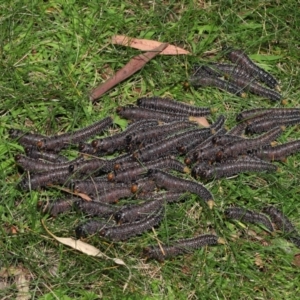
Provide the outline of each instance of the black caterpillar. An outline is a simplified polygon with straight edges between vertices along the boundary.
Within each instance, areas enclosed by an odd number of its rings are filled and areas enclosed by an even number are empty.
[[[230,207],[232,208],[227,208],[224,213],[226,218],[229,219],[239,220],[243,222],[246,222],[254,224],[260,224],[264,225],[271,233],[274,230],[272,224],[266,215],[254,211],[239,207]]]
[[[268,206],[264,208],[263,207],[263,212],[268,215],[271,219],[273,223],[275,223],[276,227],[280,230],[285,234],[287,234],[287,239],[291,241],[294,245],[300,248],[300,236],[298,232],[296,230],[294,226],[286,216],[279,210],[276,207],[272,206]]]
[[[205,77],[201,76],[190,77],[190,82],[192,86],[197,87],[205,87],[210,86],[220,88],[218,89],[223,90],[241,97],[245,99],[246,95],[242,90],[241,88],[233,84],[219,78],[212,77],[208,76]]]
[[[184,192],[188,191],[188,192],[196,194],[204,200],[211,208],[214,203],[213,197],[209,190],[205,187],[199,183],[188,180],[182,179],[164,172],[154,169],[149,169],[148,174],[149,178],[153,179],[158,187],[167,189],[167,190],[179,192]]]
[[[107,226],[103,228],[99,231],[100,236],[102,236],[110,240],[115,241],[121,241],[126,240],[134,236],[141,234],[146,231],[151,229],[153,227],[158,226],[161,221],[163,217],[163,211],[164,211],[161,207],[161,209],[141,220],[135,222],[122,224],[123,225],[115,226],[107,227]]]
[[[217,179],[224,177],[230,177],[230,176],[244,172],[262,172],[264,171],[273,172],[277,171],[277,167],[274,165],[266,162],[244,159],[245,160],[240,160],[226,161],[227,162],[215,164],[210,166],[207,164],[199,164],[194,166],[192,170],[192,174],[195,178],[199,177],[206,180]]]
[[[168,98],[152,97],[151,98],[143,97],[144,98],[139,98],[137,101],[137,105],[140,107],[146,108],[148,109],[162,111],[168,113],[181,114],[183,115],[196,116],[200,117],[209,115],[211,112],[210,108],[207,108],[197,107],[173,100]]]
[[[277,80],[270,74],[261,68],[256,65],[242,50],[228,49],[227,52],[227,56],[230,61],[239,65],[243,68],[249,73],[255,77],[259,78],[259,79],[271,88],[275,88],[279,85],[278,84]]]
[[[173,258],[172,257],[183,254],[188,253],[192,250],[195,250],[205,246],[210,246],[224,243],[224,241],[215,235],[209,234],[204,234],[206,235],[201,235],[194,238],[187,239],[183,239],[178,241],[173,242],[171,246],[150,246],[146,247],[143,251],[143,256],[149,259],[154,259],[162,263],[165,259]]]
[[[86,140],[91,137],[104,131],[107,127],[111,125],[113,121],[111,117],[107,117],[89,126],[70,133],[65,133],[61,135],[58,135],[41,139],[36,143],[39,149],[48,150],[59,151],[64,148],[69,146],[71,144],[75,144]]]

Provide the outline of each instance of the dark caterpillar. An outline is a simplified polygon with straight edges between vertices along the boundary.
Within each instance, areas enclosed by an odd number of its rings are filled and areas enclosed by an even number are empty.
[[[198,150],[193,153],[193,156],[192,161],[195,162],[195,161],[200,162],[206,161],[212,163],[216,161],[218,157],[218,154],[224,149],[221,147],[216,146],[218,147],[208,147]]]
[[[80,142],[78,145],[78,150],[80,153],[94,155],[96,154],[96,149],[89,143]]]
[[[167,192],[165,193],[161,193],[153,195],[147,195],[141,198],[148,201],[146,201],[140,204],[134,205],[129,205],[125,206],[115,213],[115,219],[117,223],[133,222],[146,217],[148,215],[156,211],[164,205],[164,204],[177,202],[186,200],[188,196],[184,193],[172,192]]]
[[[156,185],[154,181],[148,178],[144,178],[136,181],[131,187],[131,192],[139,195],[139,197],[144,194],[145,195],[147,195],[149,193],[154,191],[156,187]]]
[[[281,100],[282,96],[277,92],[267,88],[261,85],[255,81],[253,80],[251,81],[250,82],[248,78],[239,77],[235,77],[233,76],[228,78],[228,81],[233,84],[234,84],[239,87],[246,91],[248,91],[259,96],[269,99],[273,101],[277,101]]]
[[[267,231],[273,232],[274,230],[272,224],[266,215],[254,211],[248,210],[244,208],[238,207],[230,207],[232,208],[227,208],[224,213],[226,218],[229,219],[239,220],[243,222],[246,222],[254,224],[262,224],[269,230]]]
[[[148,129],[147,131],[141,131],[130,134],[126,136],[126,141],[128,150],[131,151],[135,150],[142,147],[142,145],[149,144],[165,138],[170,135],[183,130],[191,129],[196,126],[192,123],[188,122],[172,122],[167,124]]]
[[[226,120],[224,115],[220,115],[214,123],[210,126],[211,130],[212,135],[213,134],[215,134],[221,129],[222,129],[225,123],[225,119]]]
[[[178,255],[181,255],[200,248],[206,246],[211,246],[219,244],[224,244],[224,240],[219,238],[215,235],[209,234],[204,234],[206,235],[201,235],[194,238],[187,239],[183,239],[178,241],[174,241],[171,246],[150,246],[146,247],[143,251],[143,256],[149,259],[154,259],[162,263],[165,259],[168,259]]]
[[[246,128],[249,125],[245,122],[242,122],[238,124],[232,128],[232,129],[227,132],[227,134],[232,135],[241,136],[244,132]]]
[[[157,127],[159,122],[156,120],[141,120],[143,121],[136,122],[130,125],[126,130],[122,132],[109,137],[104,138],[95,140],[93,140],[92,145],[96,154],[100,155],[107,154],[111,154],[117,151],[123,150],[127,147],[126,138],[128,134],[132,134],[147,129],[147,131],[153,127]]]
[[[75,234],[77,239],[84,238],[90,235],[96,234],[99,231],[106,226],[106,223],[100,221],[94,220],[90,220],[80,225],[75,228]]]
[[[270,146],[271,142],[275,140],[282,132],[283,131],[281,127],[276,127],[274,128],[268,132],[256,138],[250,139],[245,139],[235,142],[234,143],[227,146],[224,150],[219,150],[221,151],[217,153],[217,160],[225,160],[227,159],[236,157],[241,154],[245,154],[250,151],[260,148],[263,148],[267,146]]]
[[[71,186],[74,192],[79,193],[84,193],[91,196],[94,195],[98,195],[108,190],[110,190],[114,188],[117,189],[120,187],[124,186],[123,184],[119,184],[113,183],[108,181],[106,176],[104,177],[95,178],[88,180],[74,180],[71,182]]]
[[[48,213],[51,217],[56,217],[57,215],[71,211],[73,208],[74,203],[80,199],[78,198],[68,198],[66,199],[61,199],[49,202],[40,203],[39,201],[38,205],[39,209],[44,213]]]
[[[234,94],[243,98],[245,98],[246,94],[242,92],[241,88],[233,84],[223,80],[222,79],[208,76],[206,77],[198,76],[194,76],[196,77],[191,77],[189,81],[190,81],[191,85],[195,87],[208,87],[206,86],[216,87],[220,89],[221,90]]]
[[[290,155],[300,151],[300,140],[296,140],[296,141],[289,142],[284,144],[265,149],[261,149],[255,152],[254,153],[255,156],[263,160],[272,161],[285,161],[286,157]]]
[[[112,215],[116,212],[117,208],[114,206],[104,203],[97,202],[93,201],[89,201],[79,200],[75,202],[75,207],[84,214],[89,216],[93,216],[106,217]]]
[[[27,133],[21,130],[15,129],[11,129],[10,128],[9,133],[10,138],[14,139],[18,139],[18,143],[25,147],[32,146],[36,146],[36,143],[42,139],[46,138],[46,136],[38,134],[35,134]]]
[[[92,159],[80,162],[76,162],[75,164],[70,165],[70,167],[73,171],[74,173],[82,175],[94,175],[102,171],[103,172],[105,172],[107,170],[109,162],[106,160],[98,158],[94,158]]]
[[[30,190],[28,189],[35,190],[45,186],[52,184],[61,184],[63,185],[67,183],[70,179],[72,175],[72,173],[67,169],[62,169],[64,170],[60,170],[52,171],[49,173],[36,174],[36,175],[29,177],[24,177],[22,181],[21,181],[19,185],[21,189],[26,190]]]
[[[111,125],[113,121],[111,117],[106,117],[106,118],[91,125],[82,129],[72,132],[41,139],[37,142],[37,146],[41,149],[48,150],[58,151],[70,145],[71,144],[75,144],[86,140],[91,137],[104,131],[107,127]]]
[[[124,164],[136,163],[136,161],[132,156],[132,154],[130,154],[126,153],[109,160],[107,160],[107,165],[103,170],[103,171],[108,172],[110,172],[118,168],[117,166],[120,165]]]
[[[114,188],[110,189],[112,190],[107,190],[100,194],[99,194],[92,199],[94,201],[105,203],[117,203],[119,199],[124,198],[131,197],[132,195],[131,187],[125,186],[121,186],[116,189]]]
[[[177,149],[189,142],[189,141],[197,139],[200,143],[201,139],[203,141],[211,135],[211,132],[209,128],[205,128],[203,129],[197,129],[175,135],[169,138],[164,140],[164,143],[158,142],[151,144],[140,150],[133,153],[133,157],[141,161],[147,161],[166,156],[179,153]]]
[[[214,135],[209,137],[201,143],[194,148],[187,152],[186,154],[185,161],[184,159],[185,164],[190,165],[196,161],[197,153],[199,153],[203,151],[203,149],[211,149],[212,145],[213,147],[212,142],[213,138],[218,136],[222,136],[226,133],[226,129],[224,128],[219,129]]]
[[[168,113],[180,114],[183,115],[196,116],[200,117],[209,115],[211,112],[210,108],[196,107],[167,98],[154,97],[150,98],[144,97],[143,98],[139,98],[137,101],[137,106],[153,110],[160,111]]]
[[[137,179],[139,177],[143,175],[143,174],[146,175],[148,169],[169,169],[178,171],[182,173],[189,173],[189,170],[185,165],[178,161],[174,159],[168,158],[163,158],[165,159],[160,159],[150,162],[148,162],[138,167],[133,167],[121,172],[116,172],[115,170],[115,174],[109,174],[108,176],[108,180],[112,181],[121,182],[130,182]]]
[[[102,236],[112,241],[121,241],[126,240],[134,236],[139,235],[146,231],[151,229],[153,227],[158,226],[161,221],[163,217],[163,212],[164,210],[162,208],[157,211],[151,215],[141,220],[134,222],[130,223],[126,223],[118,226],[105,227],[100,230],[99,232],[100,236]]]
[[[15,160],[17,164],[23,168],[24,170],[32,172],[40,172],[40,173],[44,172],[49,172],[58,170],[69,169],[71,165],[83,161],[83,157],[79,157],[71,161],[66,162],[62,163],[51,163],[45,162],[38,160],[19,154],[15,156]]]
[[[187,122],[190,121],[189,116],[185,115],[169,114],[162,112],[143,108],[130,106],[126,106],[128,107],[118,107],[117,110],[118,115],[124,118],[131,120],[138,121],[136,120],[152,119],[156,119],[160,121],[168,123],[169,122],[179,121],[183,121]]]
[[[295,117],[297,118],[286,118],[288,119],[282,118],[273,118],[264,120],[254,121],[247,125],[245,132],[248,134],[260,133],[268,131],[273,128],[277,126],[290,126],[298,124],[300,124],[300,117]]]
[[[245,139],[239,136],[227,134],[225,135],[217,135],[212,137],[212,144],[219,146],[223,146],[237,142],[240,142],[245,140]]]
[[[276,227],[284,233],[291,233],[296,232],[296,230],[294,226],[290,221],[283,213],[283,212],[277,209],[276,207],[272,206],[265,206],[262,211],[270,217],[272,221],[276,226]]]
[[[245,70],[240,67],[241,66],[236,65],[220,63],[211,63],[207,65],[198,66],[201,68],[207,73],[212,76],[219,77],[223,77],[227,78],[232,77],[242,77],[250,79],[254,79],[254,77]],[[194,74],[197,75],[197,74],[198,73]]]
[[[142,165],[142,163],[137,161],[129,161],[125,162],[127,161],[124,162],[116,163],[114,166],[113,170],[117,172],[120,172],[134,167],[138,167]]]
[[[156,211],[163,207],[164,202],[161,200],[153,200],[149,201],[146,201],[140,204],[136,205],[128,205],[122,208],[118,211],[114,215],[116,222],[120,224],[123,223],[135,222],[135,221],[146,218],[148,215],[152,214]]]
[[[270,109],[262,108],[257,108],[255,109],[247,110],[240,113],[236,115],[236,121],[239,122],[249,119],[250,119],[256,116],[262,115],[266,115],[272,118],[277,117],[300,117],[300,109],[298,108],[268,108]]]
[[[291,242],[297,247],[300,248],[300,236],[293,224],[290,221],[283,213],[275,207],[273,206],[268,206],[263,208],[263,212],[269,216],[278,229],[282,231],[285,234],[287,234],[287,239]]]
[[[245,160],[239,159],[241,160],[228,161],[210,166],[207,164],[201,164],[195,165],[192,170],[192,174],[195,178],[199,177],[206,180],[216,179],[224,177],[229,177],[233,175],[245,172],[261,172],[266,171],[270,172],[274,172],[278,169],[275,165],[261,161],[249,160],[243,159]]]
[[[184,145],[180,144],[182,145],[177,146],[177,149],[180,154],[187,154],[191,151],[195,151],[195,149],[197,149],[199,145],[202,145],[203,147],[203,143],[210,137],[205,138],[207,139],[203,139],[191,138],[190,140],[186,141]],[[214,123],[210,126],[211,134],[214,134],[220,130],[223,126],[225,122],[225,117],[222,115],[220,115],[216,121],[215,123]]]
[[[227,57],[231,62],[236,63],[246,70],[249,73],[253,76],[258,78],[268,86],[271,88],[275,88],[279,85],[278,84],[277,80],[270,74],[261,68],[256,65],[242,50],[228,49],[227,50]]]
[[[39,159],[50,162],[55,163],[64,163],[69,161],[68,158],[65,157],[61,155],[55,154],[57,153],[47,152],[42,152],[38,150],[35,146],[29,146],[25,148],[25,151],[27,156],[33,159]]]
[[[177,192],[173,192],[167,191],[165,192],[155,193],[139,196],[139,198],[143,200],[147,200],[151,201],[152,200],[161,201],[169,204],[181,201],[183,201],[187,200],[190,196],[190,194],[189,193]]]
[[[171,191],[178,192],[185,192],[187,191],[195,194],[202,198],[209,206],[211,209],[214,204],[213,196],[208,189],[199,183],[183,179],[177,177],[161,171],[154,169],[150,169],[148,172],[148,177],[154,180],[156,184],[159,188],[164,188]]]

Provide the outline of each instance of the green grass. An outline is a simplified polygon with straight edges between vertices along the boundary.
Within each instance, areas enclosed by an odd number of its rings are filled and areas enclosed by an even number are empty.
[[[156,231],[158,238],[164,242],[177,238],[189,237],[214,230],[228,241],[228,245],[200,250],[161,264],[141,259],[142,247],[156,242],[154,232],[148,232],[127,242],[111,244],[94,237],[86,240],[110,256],[123,259],[128,267],[115,265],[112,261],[90,257],[59,244],[46,233],[40,222],[44,216],[36,211],[37,200],[59,197],[60,192],[54,189],[24,193],[15,187],[21,175],[14,162],[14,155],[24,151],[18,143],[8,138],[8,129],[13,128],[50,135],[86,126],[108,115],[116,117],[115,108],[120,105],[133,104],[138,97],[149,95],[168,96],[200,106],[209,106],[219,109],[212,119],[221,114],[226,115],[228,127],[233,127],[235,114],[243,109],[280,106],[252,95],[242,99],[210,88],[198,90],[184,90],[182,84],[188,78],[191,65],[197,61],[222,60],[221,49],[224,43],[243,49],[264,68],[281,81],[282,92],[290,107],[298,107],[300,82],[299,47],[300,13],[297,1],[288,0],[283,3],[272,1],[126,1],[105,1],[60,1],[0,1],[0,69],[0,134],[1,138],[0,151],[0,233],[0,268],[17,267],[27,270],[32,299],[179,299],[297,299],[300,295],[298,284],[300,277],[299,267],[294,264],[294,255],[300,251],[278,235],[272,237],[256,226],[243,227],[238,223],[224,222],[221,212],[224,207],[235,204],[258,210],[267,203],[278,204],[300,231],[299,212],[299,155],[291,156],[285,164],[278,164],[282,170],[275,174],[249,174],[211,182],[207,185],[214,195],[218,207],[212,212],[201,206],[195,196],[186,202],[167,207],[165,220]],[[113,34],[122,34],[140,38],[147,38],[179,45],[192,52],[192,56],[158,56],[132,77],[120,84],[94,103],[89,102],[88,94],[93,88],[127,63],[139,51],[109,44],[109,40]],[[74,228],[83,218],[79,215],[72,213],[45,221],[50,230],[58,236],[74,236]],[[0,299],[13,299],[18,293],[12,276],[8,285],[0,291]],[[292,127],[280,138],[281,142],[300,138],[298,127]],[[264,264],[261,268],[255,264],[258,256]],[[18,229],[17,234],[9,234],[13,225]],[[71,157],[77,155],[74,151],[67,154]]]

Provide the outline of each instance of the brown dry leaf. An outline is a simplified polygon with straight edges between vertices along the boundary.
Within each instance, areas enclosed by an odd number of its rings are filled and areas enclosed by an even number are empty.
[[[82,198],[83,200],[88,201],[92,201],[92,199],[87,195],[83,193],[76,193],[74,194]]]
[[[18,228],[16,226],[12,225],[10,228],[11,235],[12,234],[17,234],[18,232]]]
[[[11,267],[7,268],[4,268],[0,269],[0,279],[8,279],[8,277],[13,277],[14,279],[13,285],[14,284],[15,284],[18,291],[17,295],[15,299],[18,300],[26,300],[31,299],[31,296],[29,292],[29,288],[30,282],[28,274],[28,271],[20,267]],[[3,280],[5,281],[1,281],[0,290],[2,286],[3,287],[6,288],[13,284],[8,281],[9,280]]]
[[[258,268],[262,269],[264,266],[263,260],[262,259],[259,253],[256,253],[255,256],[255,264]]]
[[[262,241],[265,239],[259,235],[258,234],[256,231],[250,229],[249,228],[247,232],[250,237],[258,241]]]
[[[53,185],[51,185],[51,186],[63,191],[68,193],[71,194],[75,195],[82,198],[84,200],[88,201],[92,201],[92,199],[87,195],[83,193],[78,193],[74,192],[71,190],[67,188],[59,186]]]
[[[103,254],[100,250],[95,247],[80,240],[76,240],[72,238],[68,238],[58,237],[51,233],[47,228],[44,223],[44,220],[41,220],[42,224],[44,228],[50,236],[54,237],[53,238],[59,242],[72,248],[88,255],[98,257],[105,257],[107,258],[105,254]]]
[[[166,42],[148,52],[139,55],[132,58],[121,70],[117,71],[115,75],[102,84],[97,87],[91,92],[90,96],[90,100],[94,101],[100,97],[106,92],[110,89],[115,86],[122,81],[126,79],[135,73],[139,70],[149,61],[165,49],[168,45]]]
[[[17,295],[16,300],[26,300],[31,299],[31,296],[29,292],[29,286],[30,282],[24,273],[21,274],[15,277],[16,286],[18,291]]]
[[[210,125],[205,117],[189,117],[189,119],[190,121],[198,123],[199,126],[207,127],[211,126]]]
[[[300,267],[300,253],[294,255],[293,263],[296,267]]]
[[[112,37],[112,44],[114,44],[126,46],[130,47],[144,51],[148,51],[152,49],[161,45],[162,43],[157,41],[144,39],[131,38],[131,37],[121,35],[117,35]],[[159,53],[162,55],[184,55],[191,54],[190,52],[186,50],[172,45],[168,45],[164,50]]]

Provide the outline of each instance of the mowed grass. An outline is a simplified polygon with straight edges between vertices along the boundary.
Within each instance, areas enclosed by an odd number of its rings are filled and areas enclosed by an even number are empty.
[[[253,94],[244,99],[210,88],[196,90],[183,88],[183,84],[188,78],[193,63],[222,60],[222,45],[226,44],[243,49],[262,67],[279,79],[287,107],[298,107],[300,82],[299,48],[300,12],[296,1],[275,2],[271,1],[206,1],[112,1],[107,2],[89,1],[4,1],[0,4],[0,67],[1,135],[0,154],[0,204],[1,232],[0,243],[0,269],[17,268],[25,271],[32,299],[266,299],[297,299],[300,295],[299,285],[300,273],[296,254],[300,251],[278,234],[272,236],[259,227],[227,222],[222,215],[223,208],[234,204],[257,210],[268,204],[277,204],[300,231],[299,182],[299,155],[292,156],[284,163],[276,163],[281,169],[275,174],[242,174],[234,178],[211,181],[206,185],[214,195],[217,207],[211,212],[196,197],[166,208],[165,218],[159,228],[123,243],[110,243],[95,237],[87,238],[87,242],[97,247],[108,256],[123,259],[127,266],[116,265],[113,261],[91,257],[61,245],[48,235],[40,221],[44,219],[50,231],[59,236],[74,237],[74,228],[85,218],[76,212],[49,219],[36,210],[37,202],[62,197],[63,193],[54,188],[40,191],[23,192],[16,187],[22,173],[15,164],[14,156],[25,151],[17,142],[8,138],[8,130],[14,128],[50,135],[69,131],[86,126],[108,115],[115,117],[116,129],[126,126],[115,114],[115,107],[134,103],[141,96],[166,96],[199,106],[208,106],[218,110],[209,120],[214,121],[221,113],[227,117],[226,125],[230,128],[235,124],[235,114],[242,110],[258,107],[281,107],[280,103],[272,103]],[[191,56],[158,56],[132,77],[117,86],[94,103],[89,100],[89,92],[126,64],[130,58],[140,53],[136,50],[110,44],[110,38],[116,34],[158,40],[183,47],[191,52]],[[163,242],[210,232],[215,232],[226,240],[228,244],[199,250],[163,263],[147,261],[141,257],[142,249],[149,244],[156,244],[158,239]],[[13,299],[19,293],[15,279],[12,275],[1,279],[0,299]],[[299,128],[295,126],[287,129],[279,140],[283,142],[300,138]],[[78,154],[73,150],[65,153],[71,158]]]

